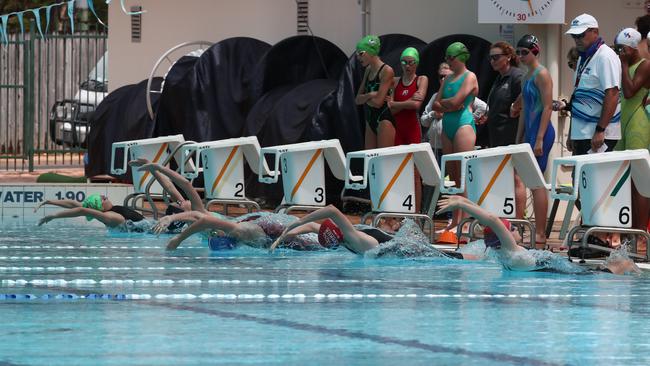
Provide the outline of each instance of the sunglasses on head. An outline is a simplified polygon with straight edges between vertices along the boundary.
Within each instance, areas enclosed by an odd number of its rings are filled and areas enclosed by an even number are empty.
[[[488,56],[491,61],[495,61],[497,60],[502,56],[504,56],[504,54],[492,54]]]
[[[568,61],[567,64],[569,68],[575,68],[576,66],[576,62],[574,61]]]
[[[530,50],[526,49],[517,49],[516,51],[516,55],[521,56],[527,56],[530,52]]]
[[[356,53],[357,57],[361,57],[365,55],[366,53],[366,51],[357,51]]]
[[[403,65],[407,65],[411,66],[416,65],[416,61],[414,60],[401,60],[401,64]]]

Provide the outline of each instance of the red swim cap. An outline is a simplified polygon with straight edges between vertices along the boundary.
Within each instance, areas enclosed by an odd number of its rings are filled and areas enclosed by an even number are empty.
[[[492,247],[496,249],[500,249],[501,243],[499,239],[492,229],[486,225],[483,230],[483,234],[484,240],[486,247]],[[500,220],[506,228],[510,231],[511,229],[511,224],[509,220],[502,218]]]
[[[336,248],[343,239],[343,235],[341,231],[331,219],[327,219],[321,224],[318,235],[318,240],[321,246],[332,249]]]

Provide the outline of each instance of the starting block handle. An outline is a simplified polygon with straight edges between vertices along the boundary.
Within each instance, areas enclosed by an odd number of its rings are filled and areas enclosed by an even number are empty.
[[[125,143],[112,143],[111,162],[111,174],[121,175],[127,173],[127,166],[128,160],[127,158],[129,149],[129,145]],[[115,152],[119,149],[122,149],[123,163],[121,168],[115,168],[115,161],[117,157]]]
[[[569,160],[565,159],[555,159],[553,162],[553,166],[551,180],[551,197],[555,199],[567,201],[575,201],[578,196],[578,187],[579,183],[575,180],[579,178],[579,172],[582,168],[582,164],[578,164],[574,161]],[[566,193],[561,191],[558,186],[557,174],[561,166],[574,166],[573,188],[571,193]]]
[[[196,152],[198,151],[196,143],[182,146],[180,151],[183,161],[179,163],[180,167],[180,174],[186,178],[191,179],[197,178],[199,173],[200,159],[201,154]],[[192,158],[194,154],[195,163],[193,171],[186,170],[186,164],[187,160]]]
[[[366,188],[368,184],[368,166],[370,158],[364,154],[362,155],[348,154],[346,157],[346,163],[348,171],[345,181],[345,189],[362,190]],[[361,176],[352,175],[350,170],[351,164],[351,159],[363,159],[363,172]]]
[[[281,174],[279,169],[280,159],[281,154],[278,150],[264,151],[264,148],[261,152],[259,163],[259,168],[258,181],[262,183],[271,184],[278,182],[278,178]],[[274,160],[272,168],[268,170],[269,176],[263,176],[267,172],[266,167],[266,155],[274,155]]]
[[[461,194],[465,192],[466,169],[467,161],[463,156],[457,156],[443,155],[441,162],[441,193],[454,195],[457,194]],[[460,161],[460,187],[447,187],[444,183],[446,175],[446,168],[447,162],[451,161]]]

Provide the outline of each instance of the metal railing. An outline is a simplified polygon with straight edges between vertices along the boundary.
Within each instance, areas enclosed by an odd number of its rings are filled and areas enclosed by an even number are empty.
[[[8,44],[0,44],[0,170],[33,170],[38,167],[83,166],[83,157],[86,150],[86,137],[89,131],[89,118],[95,108],[106,94],[106,65],[107,36],[102,33],[79,33],[71,35],[49,34],[44,40],[37,35],[32,24],[28,33],[10,35]]]

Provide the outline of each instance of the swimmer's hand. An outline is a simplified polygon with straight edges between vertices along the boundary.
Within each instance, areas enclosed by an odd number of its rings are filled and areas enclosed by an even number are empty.
[[[44,205],[49,204],[49,200],[46,200],[41,202],[34,208],[33,212],[35,213]]]
[[[289,232],[303,224],[299,221],[301,220],[297,220],[287,225],[285,229],[282,233],[272,244],[269,248],[269,252],[272,253],[280,243],[284,240],[289,236]]]
[[[139,159],[135,159],[128,162],[129,166],[136,167],[140,167],[144,165],[149,163],[149,160],[145,158],[137,158]]]
[[[440,208],[436,213],[436,215],[446,212],[449,212],[461,206],[465,199],[464,197],[460,196],[446,196],[439,200],[438,204]]]
[[[151,172],[155,170],[159,167],[158,164],[154,163],[146,163],[138,168],[138,171],[149,171]]]
[[[156,224],[152,229],[152,233],[155,235],[159,236],[161,233],[165,232],[172,221],[169,216],[165,216],[165,217],[160,218]]]
[[[54,217],[50,215],[48,215],[39,220],[38,225],[38,226],[42,226],[42,225],[47,223],[53,219]]]

